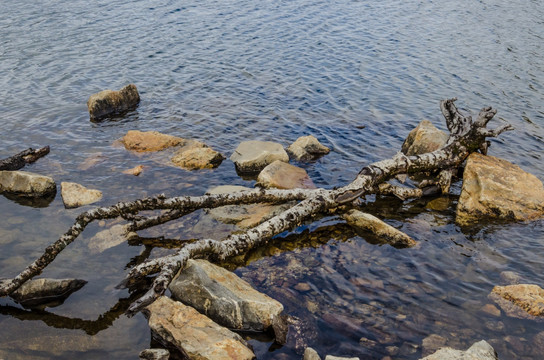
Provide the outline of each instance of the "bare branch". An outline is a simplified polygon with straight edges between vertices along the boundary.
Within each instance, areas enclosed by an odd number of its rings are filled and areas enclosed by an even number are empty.
[[[41,157],[47,155],[50,151],[49,145],[44,147],[36,150],[30,148],[8,158],[0,160],[0,170],[8,170],[12,171],[21,169],[27,164],[33,163]]]

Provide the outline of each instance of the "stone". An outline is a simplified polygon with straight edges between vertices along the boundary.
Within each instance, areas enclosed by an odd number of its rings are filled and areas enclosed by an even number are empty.
[[[93,203],[99,201],[102,197],[102,192],[98,190],[89,189],[79,184],[71,182],[61,182],[61,194],[64,205],[67,208],[76,208],[85,205]]]
[[[259,174],[257,180],[257,184],[267,188],[291,189],[298,188],[315,189],[316,187],[304,169],[292,165],[279,160],[277,160],[266,166]]]
[[[168,360],[170,356],[170,352],[168,350],[164,349],[144,349],[146,350],[142,350],[139,354],[139,358],[143,360]]]
[[[428,120],[424,120],[419,123],[417,127],[410,132],[403,144],[401,150],[406,156],[418,155],[430,152],[432,152],[441,148],[446,144],[448,137],[446,133],[438,129]]]
[[[127,225],[117,224],[107,229],[101,231],[97,233],[90,240],[88,246],[92,253],[101,253],[108,249],[119,245],[124,242],[129,238],[129,234],[127,232]]]
[[[245,229],[253,227],[288,209],[291,205],[287,204],[277,205],[269,204],[252,204],[248,205],[228,205],[213,209],[206,210],[208,214],[218,221],[229,224],[235,224],[240,228]],[[216,194],[238,192],[236,191],[253,190],[250,188],[241,186],[223,185],[211,189],[207,191],[207,194]]]
[[[143,165],[139,165],[133,168],[122,171],[123,174],[131,175],[136,176],[140,175],[144,168],[144,166]]]
[[[457,222],[461,225],[468,225],[482,218],[491,218],[524,221],[533,220],[544,216],[544,188],[542,182],[533,175],[524,171],[519,167],[505,160],[477,153],[473,153],[468,157],[463,177],[463,185],[457,208]]]
[[[156,131],[150,131],[144,132],[136,130],[130,130],[121,140],[126,149],[139,152],[149,152],[160,151],[171,147],[183,145],[187,144],[187,140],[179,137],[160,133]]]
[[[166,297],[162,296],[142,311],[148,318],[149,325],[154,334],[168,344],[175,346],[190,359],[207,360],[244,360],[254,359],[255,355],[244,340],[237,334],[217,324],[191,307]]]
[[[500,316],[501,312],[497,307],[491,304],[487,304],[483,306],[482,306],[481,310],[486,313],[493,316],[498,317]]]
[[[134,84],[129,84],[118,91],[108,90],[104,90],[98,93],[91,95],[87,101],[87,105],[91,121],[98,121],[110,116],[122,114],[136,108],[140,101],[138,90]]]
[[[270,297],[253,289],[248,283],[229,271],[205,260],[188,260],[186,267],[172,283],[169,288],[173,298],[193,307],[219,324],[237,330],[262,332],[273,328],[278,343],[285,343],[287,325],[283,315],[283,305]]]
[[[354,209],[351,210],[343,216],[347,223],[351,226],[366,231],[370,231],[394,246],[398,246],[409,247],[414,246],[418,243],[406,234],[400,231],[372,215]]]
[[[282,145],[274,142],[264,141],[257,141],[253,140],[240,143],[229,159],[235,163],[237,171],[241,173],[257,173],[273,162],[277,160],[285,162],[289,162],[289,156],[283,148]]]
[[[23,171],[0,171],[0,193],[5,192],[27,197],[41,197],[50,195],[56,193],[56,182],[50,177],[29,172]]]
[[[318,353],[313,348],[309,347],[307,347],[304,352],[303,356],[303,360],[321,360],[321,359]]]
[[[186,146],[178,150],[171,159],[175,165],[188,170],[195,170],[207,168],[213,168],[219,166],[225,157],[218,152],[206,146],[205,144],[196,141],[190,146]]]
[[[520,284],[521,282],[521,276],[518,274],[512,271],[504,271],[500,273],[500,278],[503,284],[507,285],[511,285]]]
[[[329,148],[323,145],[312,135],[300,137],[292,144],[287,148],[287,152],[295,159],[299,161],[308,160],[327,154],[331,151]]]
[[[327,355],[325,358],[325,360],[359,360],[359,358],[357,357],[342,357],[330,355]]]
[[[544,289],[543,289],[537,285],[529,284],[516,284],[518,285],[495,286],[489,296],[508,316],[525,319],[544,320]]]
[[[14,292],[10,294],[12,298],[25,307],[32,307],[48,305],[49,306],[56,306],[62,303],[69,295],[83,287],[88,281],[77,279],[57,279],[41,278],[27,281],[23,284]]]
[[[311,290],[311,286],[307,283],[303,282],[299,283],[298,283],[293,287],[297,290],[301,292],[306,292],[310,290]]]
[[[439,349],[445,346],[446,342],[445,338],[437,334],[431,334],[422,340],[422,356],[426,356],[431,354],[435,352]]]
[[[419,360],[498,360],[498,356],[492,346],[484,340],[475,343],[468,349],[466,351],[456,350],[449,347],[442,348],[433,354],[425,357]]]

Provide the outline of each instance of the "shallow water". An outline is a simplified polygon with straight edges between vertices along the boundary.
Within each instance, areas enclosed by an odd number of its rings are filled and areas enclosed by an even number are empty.
[[[539,1],[509,2],[494,0],[472,1],[279,1],[135,1],[49,2],[3,2],[0,20],[0,159],[32,146],[51,145],[51,154],[25,169],[54,177],[56,182],[73,181],[104,191],[100,206],[153,194],[202,194],[207,188],[224,183],[251,186],[254,181],[241,179],[228,159],[218,169],[190,172],[158,164],[148,157],[139,157],[111,144],[131,129],[152,130],[200,140],[229,156],[240,141],[248,139],[271,140],[287,145],[302,135],[312,134],[334,151],[317,161],[302,164],[317,185],[329,188],[349,183],[364,164],[395,155],[409,131],[425,117],[444,130],[438,100],[456,96],[460,107],[475,112],[488,104],[497,108],[496,125],[508,120],[516,129],[493,141],[489,154],[508,159],[544,180],[543,44],[544,7]],[[392,201],[373,206],[374,211],[421,242],[417,248],[400,250],[376,243],[376,239],[351,232],[334,217],[297,229],[288,242],[255,254],[237,272],[261,290],[283,302],[288,312],[308,322],[309,344],[321,354],[351,355],[375,360],[394,353],[393,358],[416,359],[422,355],[422,340],[433,333],[446,337],[448,345],[464,348],[483,338],[493,343],[501,359],[539,358],[532,343],[542,325],[506,317],[495,318],[480,310],[503,270],[517,271],[525,282],[542,285],[544,232],[542,220],[528,224],[480,224],[466,230],[454,225],[456,199],[453,195],[446,210],[431,210],[428,199],[407,203]],[[143,315],[128,319],[122,314],[129,292],[114,288],[143,248],[123,244],[99,254],[90,253],[88,242],[101,226],[93,225],[44,272],[45,277],[80,277],[90,282],[61,306],[38,312],[25,311],[6,298],[0,301],[0,355],[9,358],[133,358],[152,341]],[[82,209],[65,210],[59,195],[46,207],[29,207],[0,196],[0,277],[13,276],[42,253],[42,249],[65,232]],[[137,110],[119,119],[95,124],[90,122],[85,104],[89,95],[107,88],[117,89],[134,81],[143,100]],[[223,235],[228,228],[195,225],[202,216],[196,213],[176,228],[163,231],[185,238]],[[294,343],[276,349],[263,340],[251,340],[260,359],[297,358]],[[120,171],[141,164],[148,166],[139,178],[126,176]],[[295,289],[296,283],[309,283],[311,290],[301,292]]]

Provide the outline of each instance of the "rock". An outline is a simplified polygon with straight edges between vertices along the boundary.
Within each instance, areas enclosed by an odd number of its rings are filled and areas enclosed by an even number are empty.
[[[255,290],[246,282],[231,272],[204,260],[189,260],[185,268],[171,284],[170,288],[173,298],[193,307],[219,324],[237,330],[263,332],[273,327],[278,343],[285,343],[287,323],[284,326],[283,305],[270,297]]]
[[[186,144],[187,140],[182,138],[153,131],[144,132],[136,130],[130,130],[121,140],[127,150],[131,150],[141,152],[160,151],[172,147]]]
[[[98,190],[89,189],[79,184],[70,182],[61,182],[61,193],[62,199],[66,208],[76,208],[85,205],[93,203],[99,201],[102,197],[102,192]]]
[[[428,120],[422,120],[416,128],[411,131],[404,142],[401,150],[404,154],[409,156],[422,154],[435,151],[443,147],[447,141],[448,135],[444,132],[438,129]]]
[[[359,358],[357,357],[340,357],[331,355],[327,355],[325,358],[325,360],[359,360]]]
[[[207,213],[215,219],[228,224],[234,224],[243,229],[251,228],[268,219],[288,209],[291,205],[287,204],[279,205],[265,204],[252,204],[248,205],[229,205],[213,209],[207,210]],[[236,191],[253,190],[250,188],[241,186],[223,185],[211,189],[207,191],[207,194],[216,194],[238,192]]]
[[[143,165],[139,165],[133,168],[122,171],[123,174],[132,175],[136,176],[140,175],[144,168],[144,166]]]
[[[501,312],[497,307],[491,304],[486,304],[480,309],[484,312],[488,314],[496,317],[500,316]]]
[[[56,193],[56,185],[53,179],[49,177],[29,172],[21,171],[0,171],[0,192],[5,192],[28,197],[40,197],[50,195]]]
[[[257,173],[273,162],[277,160],[285,162],[289,162],[289,158],[288,155],[280,144],[274,142],[262,141],[253,141],[241,142],[229,159],[235,163],[237,171],[241,173]]]
[[[462,225],[467,225],[481,218],[496,218],[526,221],[541,218],[544,214],[544,188],[542,182],[533,175],[526,172],[517,166],[507,161],[490,156],[485,156],[478,153],[473,153],[468,158],[464,172],[462,189],[457,208],[457,222]]]
[[[110,116],[122,114],[127,111],[135,109],[140,101],[139,94],[135,85],[133,84],[129,84],[118,91],[104,90],[90,96],[87,102],[87,106],[89,111],[91,121],[97,121]]]
[[[439,350],[433,354],[425,357],[419,360],[498,360],[498,356],[493,348],[490,344],[483,340],[473,344],[469,349],[465,351],[457,350],[447,347]]]
[[[317,352],[312,348],[311,347],[307,347],[304,352],[303,356],[303,360],[321,360],[321,359]]]
[[[311,290],[311,286],[307,283],[301,282],[302,283],[298,283],[293,287],[297,290],[301,292],[306,292],[310,290]]]
[[[500,278],[504,285],[511,285],[520,284],[521,282],[521,276],[518,274],[512,271],[504,271],[500,273]]]
[[[309,160],[329,153],[331,149],[321,144],[313,135],[306,136],[300,137],[292,144],[286,150],[291,154],[293,158],[299,161],[305,160]]]
[[[163,341],[176,347],[190,359],[207,360],[224,360],[228,359],[239,360],[252,359],[256,357],[240,336],[225,328],[218,325],[191,307],[162,296],[142,311],[148,318],[150,329]]]
[[[168,360],[170,356],[170,352],[168,350],[164,349],[145,349],[139,353],[139,359],[146,360]]]
[[[385,240],[390,244],[394,246],[400,246],[409,247],[417,245],[416,241],[404,233],[389,225],[372,215],[356,210],[352,210],[343,216],[349,225],[365,231],[370,231]]]
[[[57,279],[41,278],[27,281],[18,289],[9,296],[25,307],[47,306],[57,306],[63,302],[69,295],[83,287],[88,281],[77,279]]]
[[[277,160],[266,166],[258,175],[257,183],[262,186],[268,188],[274,188],[287,189],[300,188],[315,189],[315,186],[304,169],[289,164],[279,160]]]
[[[188,170],[195,170],[207,168],[213,168],[220,165],[224,158],[222,154],[206,146],[205,144],[195,141],[192,145],[184,147],[176,152],[172,158],[173,163],[178,166]]]
[[[544,290],[537,285],[525,284],[519,284],[517,285],[495,286],[489,296],[491,300],[495,301],[498,305],[508,316],[525,319],[544,320],[544,294]]]
[[[436,334],[431,334],[433,335],[428,336],[422,340],[422,356],[426,356],[431,354],[435,352],[439,349],[445,346],[446,342],[445,338],[441,336]]]
[[[117,224],[108,229],[103,230],[97,233],[89,242],[88,246],[92,253],[100,253],[108,249],[116,246],[124,242],[129,238],[129,234],[127,234],[127,225]]]

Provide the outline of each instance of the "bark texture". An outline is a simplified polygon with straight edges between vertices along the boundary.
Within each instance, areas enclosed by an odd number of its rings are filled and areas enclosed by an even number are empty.
[[[0,170],[6,170],[13,171],[18,170],[22,168],[27,164],[33,163],[41,157],[47,155],[50,151],[49,145],[44,147],[36,150],[30,148],[12,156],[5,159],[0,160]]]

